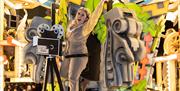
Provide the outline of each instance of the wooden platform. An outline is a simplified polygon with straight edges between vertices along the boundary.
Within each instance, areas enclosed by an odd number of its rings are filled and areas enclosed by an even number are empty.
[[[36,7],[41,5],[41,3],[36,1],[37,0],[9,0],[15,4],[22,4],[23,6],[23,8],[28,9],[32,9]]]
[[[0,40],[0,46],[16,46],[14,45],[13,45],[7,42],[7,40]]]

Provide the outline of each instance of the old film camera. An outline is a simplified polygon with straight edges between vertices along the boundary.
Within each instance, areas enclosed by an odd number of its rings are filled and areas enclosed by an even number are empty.
[[[33,38],[33,46],[37,46],[36,53],[42,55],[49,55],[53,56],[60,55],[61,48],[60,44],[60,40],[62,37],[64,33],[63,27],[60,25],[53,25],[50,29],[49,25],[45,24],[40,24],[37,29],[38,36],[34,37]]]
[[[43,87],[43,91],[46,91],[47,82],[51,82],[52,87],[54,87],[54,78],[53,74],[55,74],[52,72],[55,72],[56,77],[57,75],[57,80],[60,88],[61,90],[62,91],[63,91],[62,83],[60,77],[60,76],[56,62],[55,56],[60,54],[61,52],[61,46],[62,48],[61,43],[63,42],[59,40],[62,38],[62,37],[64,33],[63,27],[60,25],[53,25],[50,29],[49,25],[45,24],[40,24],[37,29],[37,32],[40,37],[41,35],[41,38],[35,37],[33,37],[33,45],[37,47],[36,51],[36,55],[37,54],[48,56],[47,58],[46,56],[47,61],[45,66],[44,81]],[[52,91],[54,91],[54,88],[52,88]]]
[[[61,55],[61,47],[62,40],[61,42],[64,32],[64,30],[62,26],[57,24],[58,25],[54,25],[51,27],[52,20],[47,20],[43,18],[39,17],[35,16],[37,17],[34,17],[30,26],[27,30],[25,34],[26,39],[29,43],[25,46],[24,50],[25,54],[25,59],[24,63],[29,64],[33,64],[33,67],[32,78],[35,83],[39,83],[43,81],[44,81],[43,89],[45,90],[46,86],[48,81],[50,81],[53,82],[50,84],[53,84],[54,79],[50,79],[53,78],[54,71],[57,77],[60,89],[62,89],[61,81],[60,76],[57,65],[55,60],[55,56]],[[47,82],[47,78],[48,80]]]

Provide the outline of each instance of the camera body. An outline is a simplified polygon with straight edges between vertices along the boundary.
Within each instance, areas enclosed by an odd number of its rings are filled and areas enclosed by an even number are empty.
[[[61,45],[60,44],[60,40],[62,37],[64,33],[63,27],[60,25],[54,25],[50,28],[47,24],[40,24],[37,29],[38,36],[33,37],[33,46],[37,46],[36,53],[40,55],[48,55],[55,56],[60,54],[60,49]]]
[[[48,55],[55,56],[61,54],[59,53],[60,49],[60,39],[46,38],[41,38],[35,39],[35,38],[33,39],[37,40],[37,46],[36,44],[37,49],[36,50],[36,54],[43,55]]]
[[[64,30],[62,26],[60,25],[53,25],[50,29],[49,25],[45,24],[40,24],[37,29],[38,36],[33,37],[33,46],[36,46],[37,47],[36,52],[36,54],[43,55],[48,55],[55,56],[60,54],[60,49],[61,45],[60,44],[60,40],[64,33]]]

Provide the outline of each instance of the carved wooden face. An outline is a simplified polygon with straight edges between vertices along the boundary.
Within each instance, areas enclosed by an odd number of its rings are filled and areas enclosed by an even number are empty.
[[[82,24],[87,21],[88,17],[87,19],[87,15],[85,11],[81,9],[79,10],[78,10],[76,14],[75,21],[76,21],[78,25]]]

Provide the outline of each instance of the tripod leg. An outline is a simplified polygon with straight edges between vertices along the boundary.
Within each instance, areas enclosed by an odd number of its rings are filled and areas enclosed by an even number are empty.
[[[58,82],[60,89],[60,91],[64,91],[61,79],[60,73],[59,73],[57,65],[55,59],[52,61],[53,63],[52,62],[55,72]]]
[[[47,83],[49,70],[50,63],[49,62],[49,58],[47,58],[47,60],[45,68],[45,74],[43,87],[42,91],[46,91]]]
[[[52,91],[54,91],[54,82],[53,69],[53,63],[54,59],[53,61],[54,58],[50,58],[50,68],[51,80]]]

